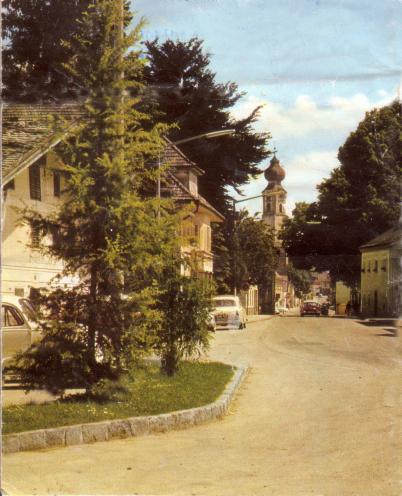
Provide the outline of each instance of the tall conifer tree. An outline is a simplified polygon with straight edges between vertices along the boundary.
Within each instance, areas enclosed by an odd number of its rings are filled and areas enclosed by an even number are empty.
[[[167,261],[179,252],[178,227],[181,213],[174,214],[172,203],[154,198],[156,173],[147,163],[157,155],[162,145],[161,133],[167,128],[155,124],[148,132],[143,129],[148,117],[140,109],[142,85],[138,83],[143,65],[139,44],[141,23],[129,34],[122,34],[122,6],[114,0],[93,0],[84,14],[77,33],[69,42],[69,49],[73,55],[65,68],[88,93],[80,121],[58,147],[57,151],[62,159],[66,180],[63,202],[59,211],[46,218],[33,211],[25,211],[25,220],[37,227],[44,236],[52,232],[54,243],[42,246],[45,252],[64,261],[64,276],[79,276],[80,283],[69,289],[59,289],[46,296],[47,320],[43,339],[20,359],[21,377],[26,387],[44,386],[54,391],[79,384],[88,388],[102,377],[115,377],[153,343],[153,332],[161,318],[156,303],[159,276]],[[62,136],[65,129],[65,122],[56,122],[55,127]],[[154,188],[146,198],[150,183]],[[130,82],[124,77],[130,73]]]

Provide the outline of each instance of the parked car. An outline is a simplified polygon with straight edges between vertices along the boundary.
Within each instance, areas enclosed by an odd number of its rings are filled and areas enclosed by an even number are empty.
[[[300,313],[301,318],[305,315],[311,315],[320,316],[321,314],[321,308],[320,304],[314,301],[304,301],[301,306]]]
[[[242,305],[238,296],[230,295],[223,295],[221,296],[217,296],[213,298],[213,304],[214,308],[213,313],[217,327],[227,327],[225,328],[233,327],[239,329],[244,329],[246,326],[246,312]]]
[[[275,314],[280,315],[280,314],[283,315],[288,312],[289,312],[289,309],[285,306],[277,304],[275,306]]]
[[[18,352],[26,350],[35,341],[41,338],[35,322],[35,311],[28,299],[18,297],[11,295],[3,295],[1,301],[1,315],[2,337],[2,367]]]

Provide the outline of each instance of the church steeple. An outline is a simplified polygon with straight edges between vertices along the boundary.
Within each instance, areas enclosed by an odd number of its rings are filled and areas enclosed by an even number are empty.
[[[263,192],[263,220],[278,233],[286,216],[285,206],[287,194],[281,183],[286,178],[286,173],[276,155],[277,152],[275,148],[269,167],[265,170],[264,175],[268,182],[268,184]]]
[[[284,179],[286,177],[286,173],[282,166],[281,166],[280,162],[276,156],[276,148],[274,151],[274,155],[270,162],[270,166],[265,170],[264,175],[268,182],[267,190],[270,186],[272,187],[276,185],[281,185],[281,183]]]

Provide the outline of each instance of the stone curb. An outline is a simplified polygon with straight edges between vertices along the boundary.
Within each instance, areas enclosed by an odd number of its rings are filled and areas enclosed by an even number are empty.
[[[200,407],[152,416],[146,416],[82,424],[3,435],[2,440],[2,450],[3,454],[25,451],[68,446],[133,437],[188,428],[205,422],[223,417],[228,409],[235,393],[245,377],[248,367],[237,367],[233,376],[218,399],[214,402]]]

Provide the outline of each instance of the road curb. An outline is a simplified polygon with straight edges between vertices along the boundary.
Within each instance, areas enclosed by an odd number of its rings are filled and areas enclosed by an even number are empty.
[[[184,429],[223,417],[226,413],[237,389],[241,384],[249,367],[236,367],[234,375],[223,392],[215,402],[200,407],[152,416],[135,417],[74,425],[3,435],[2,440],[2,450],[3,454],[68,446],[133,437]]]

